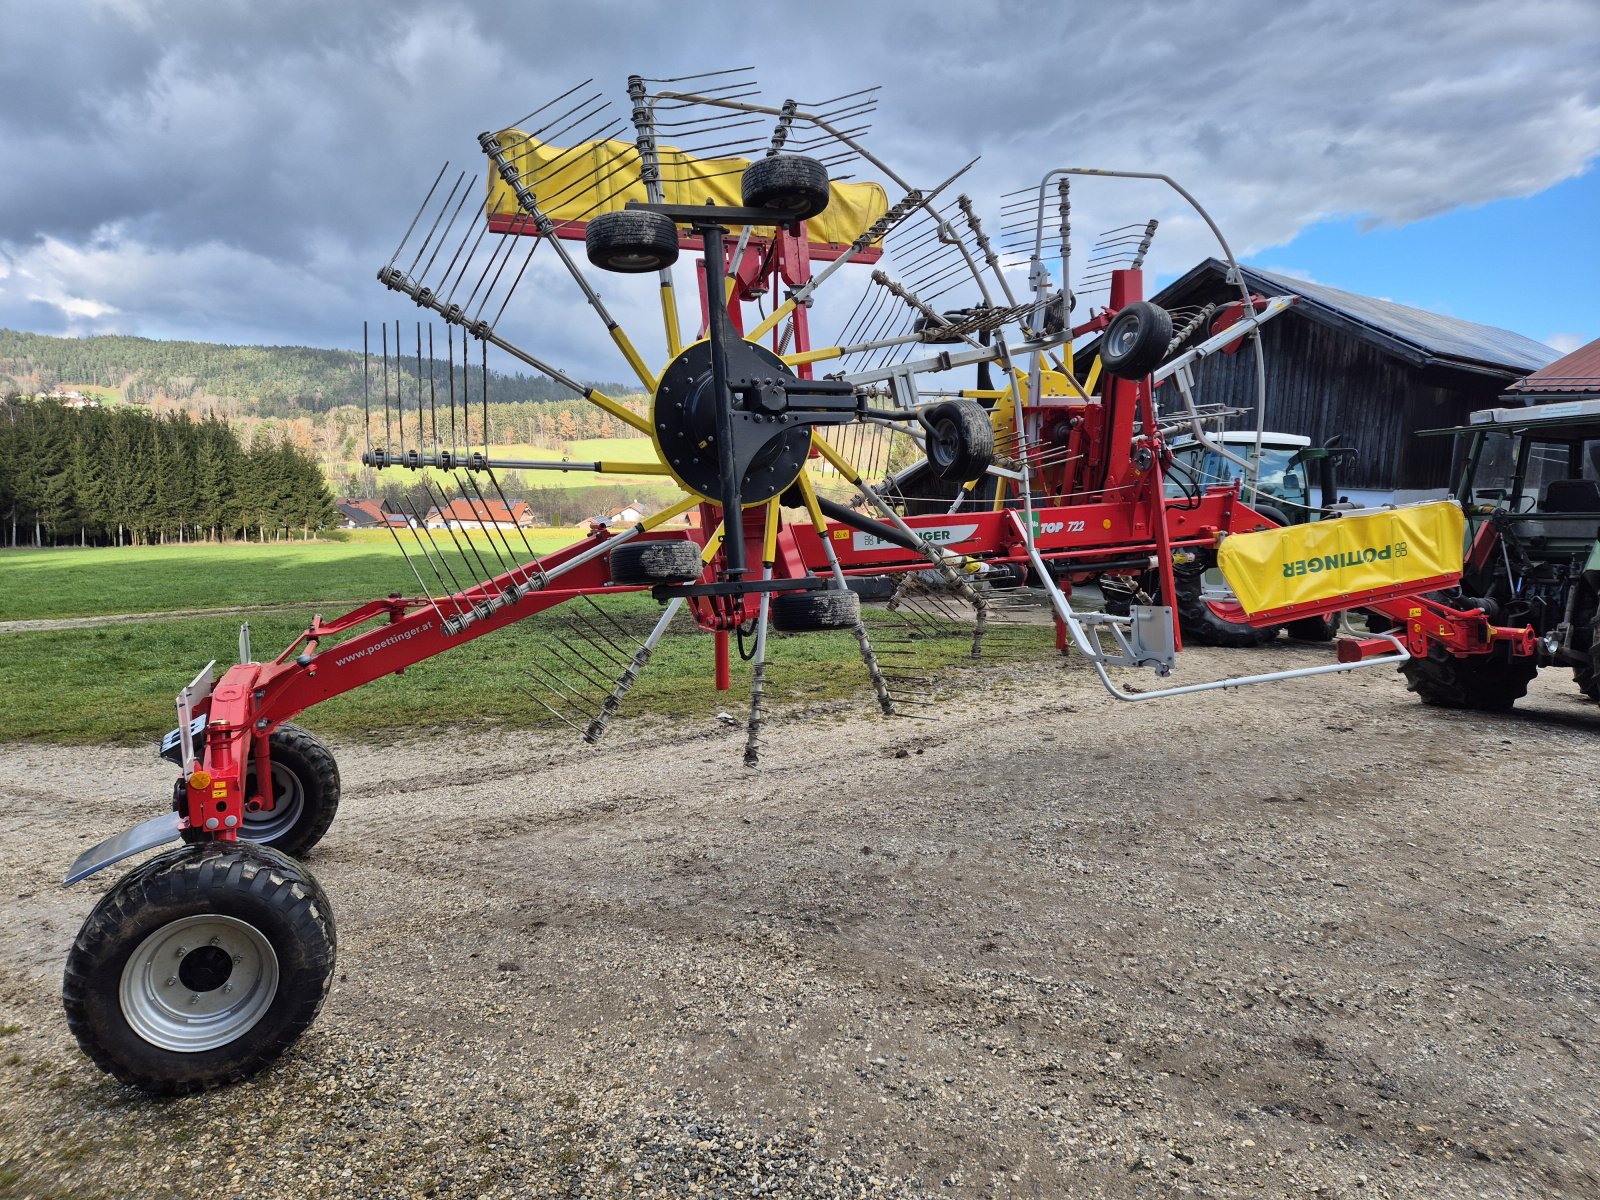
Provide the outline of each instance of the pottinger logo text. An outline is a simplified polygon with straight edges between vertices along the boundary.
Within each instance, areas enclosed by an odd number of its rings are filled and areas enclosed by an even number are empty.
[[[1283,579],[1340,571],[1408,555],[1408,543],[1401,541],[1382,546],[1282,562]]]

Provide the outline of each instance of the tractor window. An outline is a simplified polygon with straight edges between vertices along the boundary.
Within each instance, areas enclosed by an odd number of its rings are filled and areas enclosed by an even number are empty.
[[[1471,495],[1473,502],[1499,507],[1507,505],[1514,490],[1517,462],[1518,439],[1507,433],[1487,433],[1472,479]],[[1530,508],[1537,494],[1524,487],[1522,494],[1524,506]]]
[[[1259,477],[1259,497],[1262,502],[1283,504],[1289,507],[1309,505],[1305,464],[1289,465],[1299,449],[1268,446],[1262,448]],[[1232,483],[1243,475],[1243,468],[1217,453],[1192,442],[1175,448],[1174,456],[1181,468],[1188,468],[1181,481],[1170,477],[1165,489],[1169,495],[1180,495],[1191,476],[1200,489]],[[1228,450],[1246,459],[1253,458],[1255,446],[1247,444],[1229,443]]]

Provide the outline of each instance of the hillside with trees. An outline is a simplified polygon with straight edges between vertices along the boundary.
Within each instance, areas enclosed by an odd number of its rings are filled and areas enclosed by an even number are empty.
[[[243,346],[122,336],[58,337],[0,329],[0,393],[40,394],[78,383],[118,390],[126,401],[145,404],[160,399],[194,407],[227,400],[246,405],[255,416],[277,418],[323,413],[340,406],[360,407],[363,399],[363,356],[357,352],[296,347]],[[571,399],[571,393],[542,375],[488,371],[490,403],[513,403]],[[390,355],[390,383],[409,399],[417,395],[418,363],[415,354]],[[420,362],[424,389],[430,374],[443,391],[448,369],[438,344],[434,362]],[[468,364],[463,395],[482,396],[484,379],[478,364]],[[378,333],[375,329],[370,384],[375,403],[379,381]],[[416,327],[402,327],[409,351]],[[628,391],[626,386],[601,384],[602,389]],[[458,389],[462,389],[460,361],[455,366]]]
[[[69,409],[56,402],[10,398],[0,402],[0,542],[9,545],[136,545],[186,541],[307,537],[332,524],[337,513],[316,461],[290,440],[261,432],[246,449],[227,423],[215,417],[196,421],[181,412],[157,415],[137,407]]]

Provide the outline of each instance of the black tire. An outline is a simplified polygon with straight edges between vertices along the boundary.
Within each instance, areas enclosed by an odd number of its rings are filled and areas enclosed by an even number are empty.
[[[1600,701],[1600,680],[1597,676],[1596,665],[1573,667],[1574,680],[1579,689],[1585,697],[1593,701]]]
[[[1499,651],[1484,656],[1454,657],[1435,642],[1426,657],[1414,657],[1399,667],[1407,681],[1407,688],[1418,695],[1423,703],[1438,707],[1490,712],[1506,712],[1526,694],[1529,683],[1537,673],[1537,665],[1531,657],[1514,658]]]
[[[619,273],[645,273],[670,267],[679,257],[679,242],[676,227],[670,218],[661,213],[632,210],[624,210],[597,215],[588,222],[585,233],[586,253],[592,264],[601,269]]]
[[[860,619],[860,599],[851,590],[830,590],[780,593],[774,597],[769,613],[772,627],[779,632],[794,633],[852,629]]]
[[[286,722],[269,736],[274,798],[273,810],[251,812],[252,797],[258,796],[253,759],[247,769],[245,811],[239,837],[296,858],[304,857],[324,836],[334,820],[341,797],[341,782],[335,759],[322,742],[304,728]]]
[[[80,1046],[98,1067],[131,1086],[157,1094],[185,1094],[248,1078],[279,1058],[314,1021],[331,983],[336,951],[335,924],[323,890],[304,867],[275,850],[242,842],[230,847],[215,843],[182,847],[159,856],[126,875],[89,913],[69,953],[62,990],[68,1025]]]
[[[1286,622],[1283,628],[1290,638],[1314,642],[1327,642],[1332,640],[1337,632],[1339,624],[1338,614],[1326,614]]]
[[[982,474],[994,460],[993,428],[986,410],[973,401],[953,400],[936,405],[926,414],[927,440],[927,460],[935,475],[952,482],[967,482]]]
[[[755,160],[744,171],[741,180],[741,195],[745,207],[775,210],[794,220],[806,220],[823,212],[831,201],[831,190],[826,167],[816,159],[798,155],[774,155]]]
[[[1180,628],[1185,640],[1199,644],[1233,648],[1248,648],[1262,645],[1276,639],[1280,626],[1259,628],[1243,622],[1233,622],[1215,611],[1202,595],[1205,569],[1212,564],[1204,558],[1195,563],[1173,568]]]
[[[1266,503],[1248,505],[1252,510],[1262,517],[1273,522],[1279,527],[1285,527],[1291,524],[1289,516],[1276,506]]]
[[[611,581],[614,585],[625,586],[689,583],[699,579],[704,566],[699,545],[683,540],[668,540],[631,543],[616,547],[609,555]]]
[[[1101,340],[1100,356],[1104,370],[1110,374],[1127,379],[1143,378],[1160,365],[1165,357],[1173,335],[1171,316],[1162,308],[1149,302],[1137,301],[1123,308],[1109,323]]]

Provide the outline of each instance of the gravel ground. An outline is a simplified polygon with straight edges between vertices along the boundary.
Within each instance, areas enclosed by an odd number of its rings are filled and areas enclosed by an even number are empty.
[[[159,810],[171,770],[143,751],[0,747],[0,1196],[1075,1196],[1600,1196],[1599,836],[1595,824],[1600,712],[1553,670],[1514,717],[1469,716],[1423,709],[1387,670],[1144,705],[1116,705],[1081,667],[1011,663],[975,668],[938,722],[883,720],[851,705],[774,721],[763,768],[741,768],[742,734],[715,722],[718,699],[672,723],[621,723],[598,750],[547,734],[441,731],[396,744],[339,746],[345,808],[310,864],[332,897],[341,936],[336,981],[319,1021],[285,1060],[252,1082],[200,1097],[154,1102],[101,1076],[75,1048],[60,1013],[60,968],[77,926],[116,870],[64,892],[56,884],[76,851]],[[1190,651],[1182,677],[1326,661],[1327,649],[1285,645],[1247,655]]]

